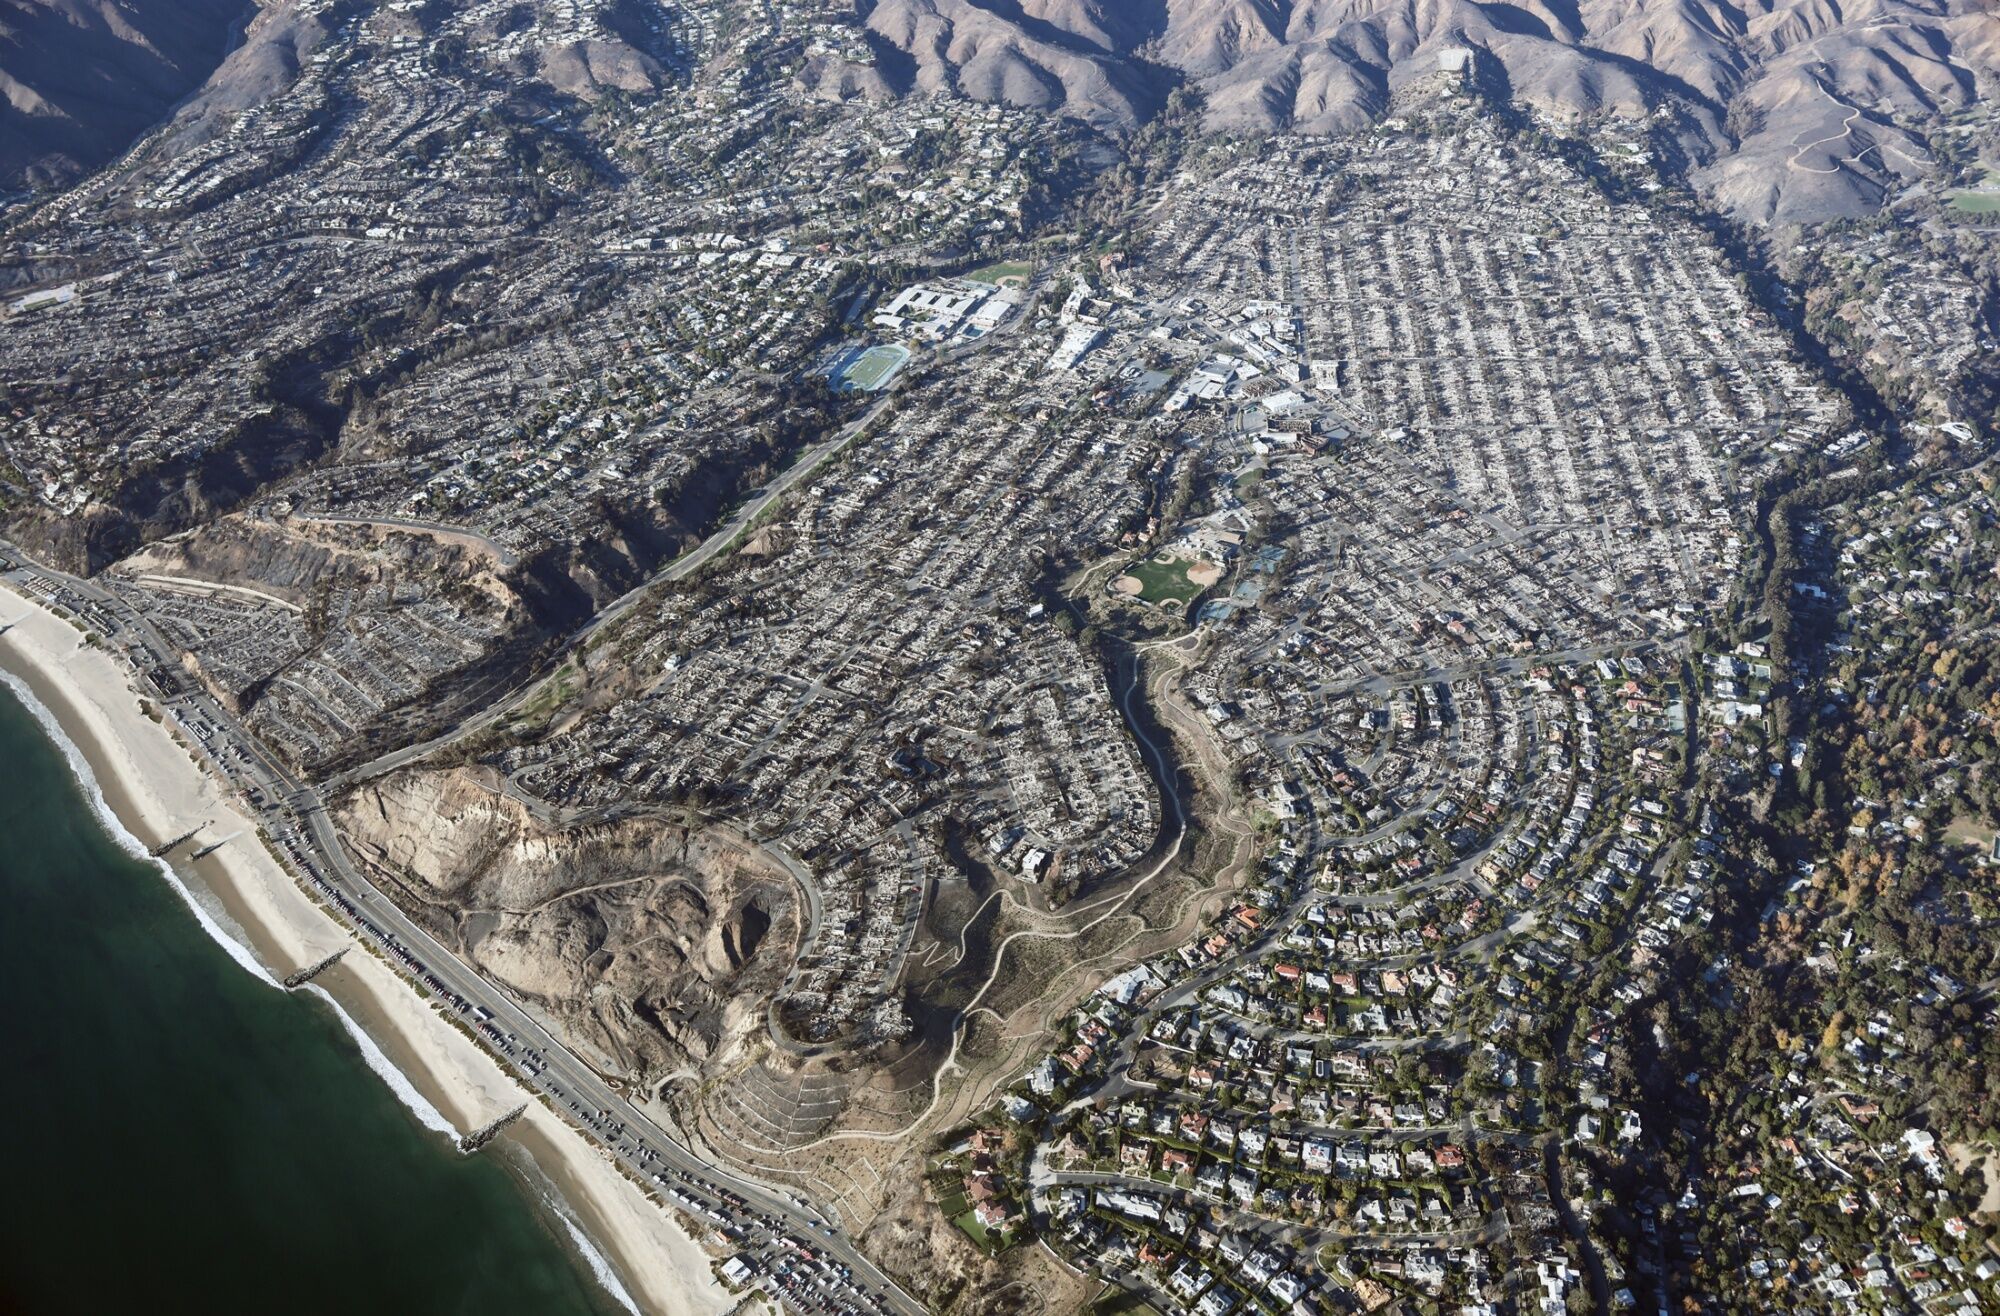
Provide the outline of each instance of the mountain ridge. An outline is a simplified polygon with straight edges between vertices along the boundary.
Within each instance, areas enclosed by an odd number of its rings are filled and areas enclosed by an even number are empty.
[[[1207,98],[1206,127],[1220,132],[1329,134],[1355,129],[1384,113],[1391,88],[1435,70],[1441,53],[1466,48],[1515,100],[1560,119],[1607,112],[1638,118],[1678,105],[1695,127],[1686,152],[1702,166],[1696,178],[1739,217],[1760,222],[1810,221],[1863,214],[1932,167],[1916,125],[1972,103],[2000,67],[2000,27],[1984,4],[1870,0],[1846,8],[1827,0],[1795,0],[1766,7],[1715,0],[1526,0],[1510,4],[1470,0],[1155,0],[1113,8],[1095,0],[1039,0],[1031,7],[952,0],[879,0],[864,11],[867,30],[911,61],[913,87],[1063,113],[1115,134],[1135,129],[1176,84],[1190,84]]]
[[[256,5],[231,0],[0,0],[0,192],[24,185],[48,187],[66,184],[110,161],[207,80],[226,59],[235,26],[257,13]]]

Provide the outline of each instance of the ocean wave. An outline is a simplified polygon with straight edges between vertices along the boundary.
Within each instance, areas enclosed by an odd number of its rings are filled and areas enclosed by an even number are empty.
[[[545,1210],[563,1225],[576,1251],[585,1262],[597,1283],[623,1307],[638,1316],[642,1316],[641,1310],[624,1285],[615,1268],[578,1222],[567,1199],[527,1145],[517,1141],[508,1148],[508,1161],[524,1185],[532,1191]]]
[[[403,1104],[413,1112],[425,1127],[451,1138],[455,1145],[460,1135],[454,1125],[416,1089],[405,1073],[393,1063],[374,1040],[344,1009],[332,995],[316,984],[308,983],[306,989],[321,999],[333,1011],[355,1042],[369,1068],[377,1074]]]
[[[559,1196],[549,1192],[545,1197],[553,1214],[560,1220],[569,1234],[574,1245],[590,1269],[595,1279],[618,1303],[636,1316],[641,1316],[640,1308],[623,1285],[616,1272],[602,1252],[595,1246],[584,1231],[570,1216]]]
[[[201,927],[244,971],[273,988],[283,988],[246,945],[230,934],[165,860],[153,856],[109,806],[88,761],[54,715],[25,682],[2,669],[0,679],[59,749],[98,821],[121,849],[153,866],[188,907]],[[360,1051],[364,1062],[417,1118],[423,1126],[457,1143],[461,1133],[411,1082],[333,996],[316,983],[305,986],[331,1009]],[[637,1315],[641,1312],[606,1257],[571,1216],[560,1196],[550,1189],[542,1193],[550,1211],[559,1219],[596,1280],[621,1306]]]
[[[0,678],[59,749],[97,819],[116,844],[133,857],[152,865],[189,908],[203,930],[244,970],[270,987],[283,988],[246,945],[229,933],[164,859],[154,857],[143,843],[127,829],[108,804],[86,757],[60,724],[54,713],[43,704],[25,682],[9,672],[0,671]]]
[[[150,863],[187,905],[204,931],[242,968],[263,983],[282,990],[282,986],[245,945],[226,930],[165,860],[154,856],[125,826],[108,804],[86,757],[51,712],[25,683],[12,674],[0,670],[0,679],[35,719],[63,755],[98,820],[119,847],[136,858]],[[362,1053],[365,1062],[425,1127],[448,1137],[456,1144],[460,1132],[421,1093],[331,995],[315,985],[310,988],[333,1010]]]

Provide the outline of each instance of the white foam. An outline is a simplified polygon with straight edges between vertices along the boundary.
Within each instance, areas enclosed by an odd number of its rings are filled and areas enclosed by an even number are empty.
[[[306,989],[321,998],[336,1015],[356,1043],[366,1063],[425,1127],[449,1137],[456,1144],[460,1134],[448,1119],[418,1091],[403,1072],[395,1066],[370,1036],[352,1018],[332,995],[316,984],[308,983]]]
[[[147,847],[131,834],[108,806],[88,762],[49,709],[36,698],[31,688],[10,673],[0,671],[0,677],[62,752],[100,823],[123,850],[152,864],[187,905],[205,932],[244,970],[271,987],[283,987],[264,967],[246,945],[231,936],[164,860],[152,857]],[[459,1131],[421,1094],[331,995],[315,985],[310,988],[330,1006],[359,1048],[366,1063],[426,1127],[457,1142]]]
[[[97,819],[121,850],[150,862],[187,905],[204,931],[253,978],[282,990],[282,986],[241,942],[226,932],[166,861],[155,857],[111,810],[86,757],[45,704],[15,675],[0,669],[0,678],[61,752]],[[362,1054],[362,1058],[423,1126],[458,1143],[458,1130],[414,1085],[334,997],[314,981],[305,988],[327,1004]],[[599,1285],[630,1313],[640,1316],[640,1310],[604,1255],[571,1217],[558,1194],[547,1192],[548,1203]]]
[[[579,1255],[583,1258],[599,1285],[622,1306],[637,1316],[642,1316],[641,1310],[624,1285],[614,1268],[574,1218],[568,1203],[525,1144],[515,1143],[511,1148],[513,1162],[528,1184],[533,1186],[545,1209],[562,1223]]]
[[[136,858],[151,863],[192,912],[200,926],[244,970],[273,989],[282,987],[246,945],[230,935],[163,859],[152,856],[148,848],[133,835],[110,808],[85,756],[64,730],[54,714],[37,698],[30,687],[11,673],[0,671],[0,679],[34,718],[63,755],[98,820],[117,845]]]
[[[49,709],[38,700],[30,688],[11,674],[0,670],[0,677],[62,752],[97,818],[117,844],[133,856],[150,862],[188,906],[204,931],[252,976],[277,989],[282,987],[245,945],[229,934],[164,860],[152,857],[147,847],[131,834],[108,806],[88,762]],[[315,985],[310,988],[333,1010],[359,1048],[366,1063],[426,1127],[457,1141],[458,1131],[412,1084],[329,993]]]
[[[551,1194],[549,1200],[551,1210],[563,1224],[596,1280],[618,1303],[636,1316],[642,1316],[638,1305],[625,1288],[608,1260],[595,1246],[577,1223],[571,1219],[559,1198]]]
[[[119,846],[135,857],[150,861],[189,908],[204,931],[250,975],[275,988],[283,988],[246,947],[226,931],[164,860],[152,856],[147,847],[128,831],[108,805],[87,760],[51,712],[22,680],[0,669],[0,677],[62,753],[99,822]],[[412,1083],[329,992],[310,982],[305,986],[330,1008],[353,1039],[366,1064],[425,1127],[458,1143],[459,1131]],[[598,1283],[623,1307],[639,1316],[641,1312],[608,1260],[569,1215],[559,1196],[548,1193],[549,1208],[561,1222]]]

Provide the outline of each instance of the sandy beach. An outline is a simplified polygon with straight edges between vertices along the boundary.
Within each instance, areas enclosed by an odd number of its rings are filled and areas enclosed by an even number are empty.
[[[180,850],[174,868],[211,896],[225,935],[238,937],[272,978],[280,978],[345,947],[351,952],[314,982],[366,1036],[408,1089],[399,1093],[427,1125],[472,1132],[527,1102],[527,1113],[503,1135],[501,1152],[548,1182],[563,1213],[588,1236],[594,1266],[610,1261],[609,1286],[645,1312],[689,1316],[728,1311],[735,1303],[712,1276],[710,1256],[582,1135],[558,1118],[315,903],[260,843],[255,823],[162,724],[147,717],[122,665],[37,601],[0,583],[0,623],[13,623],[0,637],[0,666],[26,684],[80,751],[112,812],[145,846],[158,845],[204,823],[201,844],[233,837],[214,852],[191,863]]]

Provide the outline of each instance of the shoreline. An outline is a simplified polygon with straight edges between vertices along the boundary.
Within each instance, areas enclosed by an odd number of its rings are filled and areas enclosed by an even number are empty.
[[[735,1304],[713,1277],[710,1255],[632,1180],[426,1001],[303,889],[262,844],[255,823],[166,727],[145,714],[121,661],[85,644],[81,632],[38,600],[0,582],[10,625],[0,636],[0,667],[24,685],[61,729],[68,757],[82,760],[108,813],[141,848],[155,846],[205,821],[199,845],[230,838],[205,857],[164,865],[211,933],[246,970],[271,982],[345,947],[354,951],[313,981],[353,1034],[368,1063],[421,1123],[443,1137],[442,1123],[461,1134],[479,1129],[526,1102],[526,1113],[501,1135],[509,1165],[548,1200],[537,1204],[556,1215],[600,1285],[623,1304],[676,1316],[718,1316]]]

